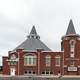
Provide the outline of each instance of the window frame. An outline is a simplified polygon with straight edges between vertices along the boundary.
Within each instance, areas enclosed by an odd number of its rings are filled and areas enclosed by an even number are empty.
[[[59,55],[55,56],[55,66],[56,66],[60,67],[61,65],[61,57],[62,56]]]
[[[50,67],[51,65],[51,55],[46,55],[45,58],[45,63],[46,67]]]
[[[24,66],[36,66],[37,64],[37,56],[35,55],[30,55],[32,54],[28,55],[25,55],[24,58]]]
[[[76,41],[72,39],[71,41],[70,39],[70,57],[74,58],[75,56],[75,47]],[[72,55],[72,53],[73,53],[73,54]]]

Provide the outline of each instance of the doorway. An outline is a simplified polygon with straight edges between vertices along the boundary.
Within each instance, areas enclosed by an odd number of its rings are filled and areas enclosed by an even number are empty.
[[[15,71],[16,71],[14,67],[12,68],[10,68],[10,74],[11,76],[15,76]]]

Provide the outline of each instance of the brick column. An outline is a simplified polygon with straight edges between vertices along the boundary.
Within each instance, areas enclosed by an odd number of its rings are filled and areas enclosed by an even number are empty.
[[[40,62],[41,56],[40,58],[42,49],[37,49],[38,55],[38,75],[40,75]]]

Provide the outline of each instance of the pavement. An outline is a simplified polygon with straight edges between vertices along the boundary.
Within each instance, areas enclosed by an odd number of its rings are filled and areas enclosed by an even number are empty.
[[[1,75],[0,76],[0,80],[80,80],[80,76],[66,76],[68,75],[64,76],[59,76],[61,77],[57,76],[52,76],[54,77],[50,76],[41,76],[43,77],[39,76],[15,76],[3,75],[5,76]]]
[[[21,78],[17,77],[19,78],[15,77],[10,77],[6,78],[7,77],[3,78],[0,78],[0,80],[80,80],[80,78],[60,78],[62,79],[58,78],[27,78],[25,77],[23,78],[19,77]]]

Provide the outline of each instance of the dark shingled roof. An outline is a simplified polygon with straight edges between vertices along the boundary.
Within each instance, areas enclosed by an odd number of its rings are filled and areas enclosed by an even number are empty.
[[[73,24],[72,18],[69,23],[68,28],[66,34],[67,35],[62,36],[61,40],[62,38],[62,40],[66,37],[74,36],[79,37],[80,37],[80,35],[78,33],[77,35]]]
[[[31,31],[30,34],[36,34],[37,36],[37,33],[35,27],[36,26],[33,26]]]
[[[70,20],[69,25],[67,30],[66,35],[76,34],[76,33],[72,20]]]
[[[26,40],[12,51],[15,51],[17,49],[21,49],[33,51],[36,51],[36,49],[43,49],[45,51],[51,51],[51,49],[50,49],[40,40],[40,36],[38,35],[37,34],[35,27],[36,26],[33,26],[31,31]]]

